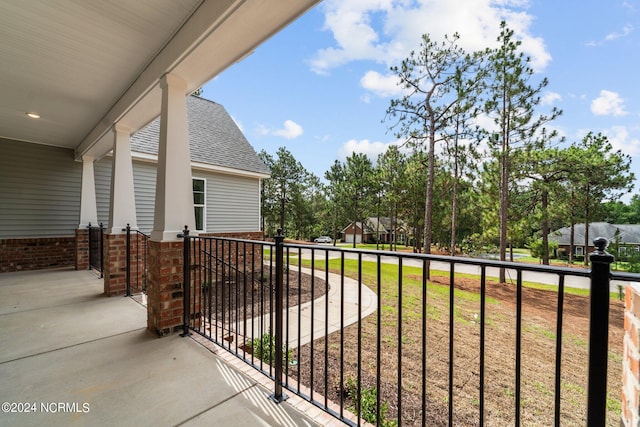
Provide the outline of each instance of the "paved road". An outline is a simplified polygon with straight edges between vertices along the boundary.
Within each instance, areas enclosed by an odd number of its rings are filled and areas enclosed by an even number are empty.
[[[532,282],[551,285],[558,285],[558,274],[524,271],[523,276],[524,281]],[[565,276],[565,287],[584,289],[590,289],[590,281],[588,277],[569,276]],[[455,269],[456,273],[463,273],[480,275],[480,267],[478,266],[463,264],[456,264]],[[448,272],[450,268],[449,263],[438,261],[432,261],[430,266],[431,270],[439,270]],[[610,288],[611,292],[619,292],[619,285],[626,286],[628,282],[615,281],[611,281]],[[325,245],[316,245],[315,259],[324,259],[325,255],[325,251],[316,249],[324,249]],[[407,258],[403,260],[403,265],[421,267],[421,261]],[[499,269],[494,267],[487,267],[487,277],[498,277],[499,273]],[[506,274],[507,280],[516,281],[516,274],[515,270],[507,269]],[[370,254],[362,254],[362,260],[376,262],[377,257]],[[302,249],[302,257],[306,259],[311,259],[311,249]],[[392,263],[397,263],[397,258],[393,257],[383,257],[381,262]],[[340,258],[339,252],[329,250],[329,259]],[[357,259],[357,255],[351,252],[346,252],[345,257],[349,259]],[[298,251],[291,251],[292,255]],[[325,246],[331,248],[330,244]]]

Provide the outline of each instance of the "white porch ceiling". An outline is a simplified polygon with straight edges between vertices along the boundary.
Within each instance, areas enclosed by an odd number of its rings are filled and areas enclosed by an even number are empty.
[[[252,51],[265,40],[314,5],[320,0],[111,0],[0,0],[0,138],[74,148],[76,159],[87,153],[99,157],[111,150],[111,142],[107,132],[118,121],[136,132],[160,113],[159,79],[168,72],[175,73],[187,81],[187,91],[191,92]],[[37,121],[26,116],[26,112],[34,112],[42,116]]]

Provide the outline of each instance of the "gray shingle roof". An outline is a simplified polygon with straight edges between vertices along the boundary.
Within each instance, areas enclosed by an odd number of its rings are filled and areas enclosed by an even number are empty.
[[[266,165],[262,162],[253,148],[222,105],[196,96],[188,96],[187,101],[187,111],[189,130],[189,141],[192,161],[201,163],[244,171],[266,174],[271,173]],[[135,152],[157,155],[159,138],[160,118],[158,117],[146,127],[134,134],[131,138],[131,150]]]
[[[620,230],[620,242],[628,244],[640,244],[640,225],[636,224],[611,224],[603,222],[589,223],[589,236],[590,244],[593,244],[593,240],[598,237],[604,237],[608,239],[610,243],[613,241],[617,228]],[[550,232],[549,239],[557,242],[561,245],[570,245],[570,227],[565,227],[551,233]],[[585,229],[584,224],[576,224],[574,228],[574,245],[584,245],[584,233]]]
[[[390,233],[393,227],[392,219],[388,217],[380,217],[379,226],[378,230],[382,233]],[[378,224],[378,217],[368,217],[364,224],[364,232],[372,234],[377,232],[376,229],[376,224]],[[405,223],[400,219],[396,219],[396,229],[400,230],[405,228]],[[355,222],[357,228],[362,228],[361,222]],[[344,233],[351,225],[351,223],[340,232]]]

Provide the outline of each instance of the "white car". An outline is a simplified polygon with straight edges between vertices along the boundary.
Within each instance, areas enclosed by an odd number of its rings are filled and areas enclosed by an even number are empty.
[[[332,243],[332,239],[328,236],[319,236],[319,237],[314,239],[314,242],[317,243]]]

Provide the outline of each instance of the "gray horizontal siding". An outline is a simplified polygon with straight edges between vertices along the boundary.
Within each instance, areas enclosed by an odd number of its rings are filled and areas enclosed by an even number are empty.
[[[73,236],[79,224],[82,164],[73,160],[73,151],[67,149],[0,139],[0,238]]]
[[[224,232],[235,232],[256,231],[260,230],[259,223],[260,214],[259,197],[259,179],[254,179],[229,175],[213,174],[208,175],[201,174],[197,176],[207,178],[207,232],[211,233]]]
[[[96,202],[97,206],[98,222],[103,224],[106,227],[108,227],[110,197],[111,179],[112,161],[111,157],[108,157],[94,163],[94,172],[96,192]]]
[[[133,162],[134,187],[136,206],[136,219],[139,230],[148,234],[152,229],[153,225],[153,216],[155,201],[156,171],[155,164],[140,162]],[[95,163],[96,199],[98,214],[98,220],[108,227],[110,196],[112,161],[112,157],[107,157]]]
[[[155,203],[156,174],[156,168],[155,164],[135,162],[133,167],[136,208],[137,222],[139,230],[147,234],[151,232],[153,228]]]
[[[259,202],[259,180],[255,178],[250,178],[193,170],[193,177],[206,179],[206,232],[251,232],[259,230],[260,207]],[[151,163],[134,161],[133,167],[137,222],[139,230],[148,234],[152,229],[154,218],[156,178],[156,165]],[[96,163],[95,171],[98,212],[99,221],[108,226],[110,180],[111,172],[111,156]]]

